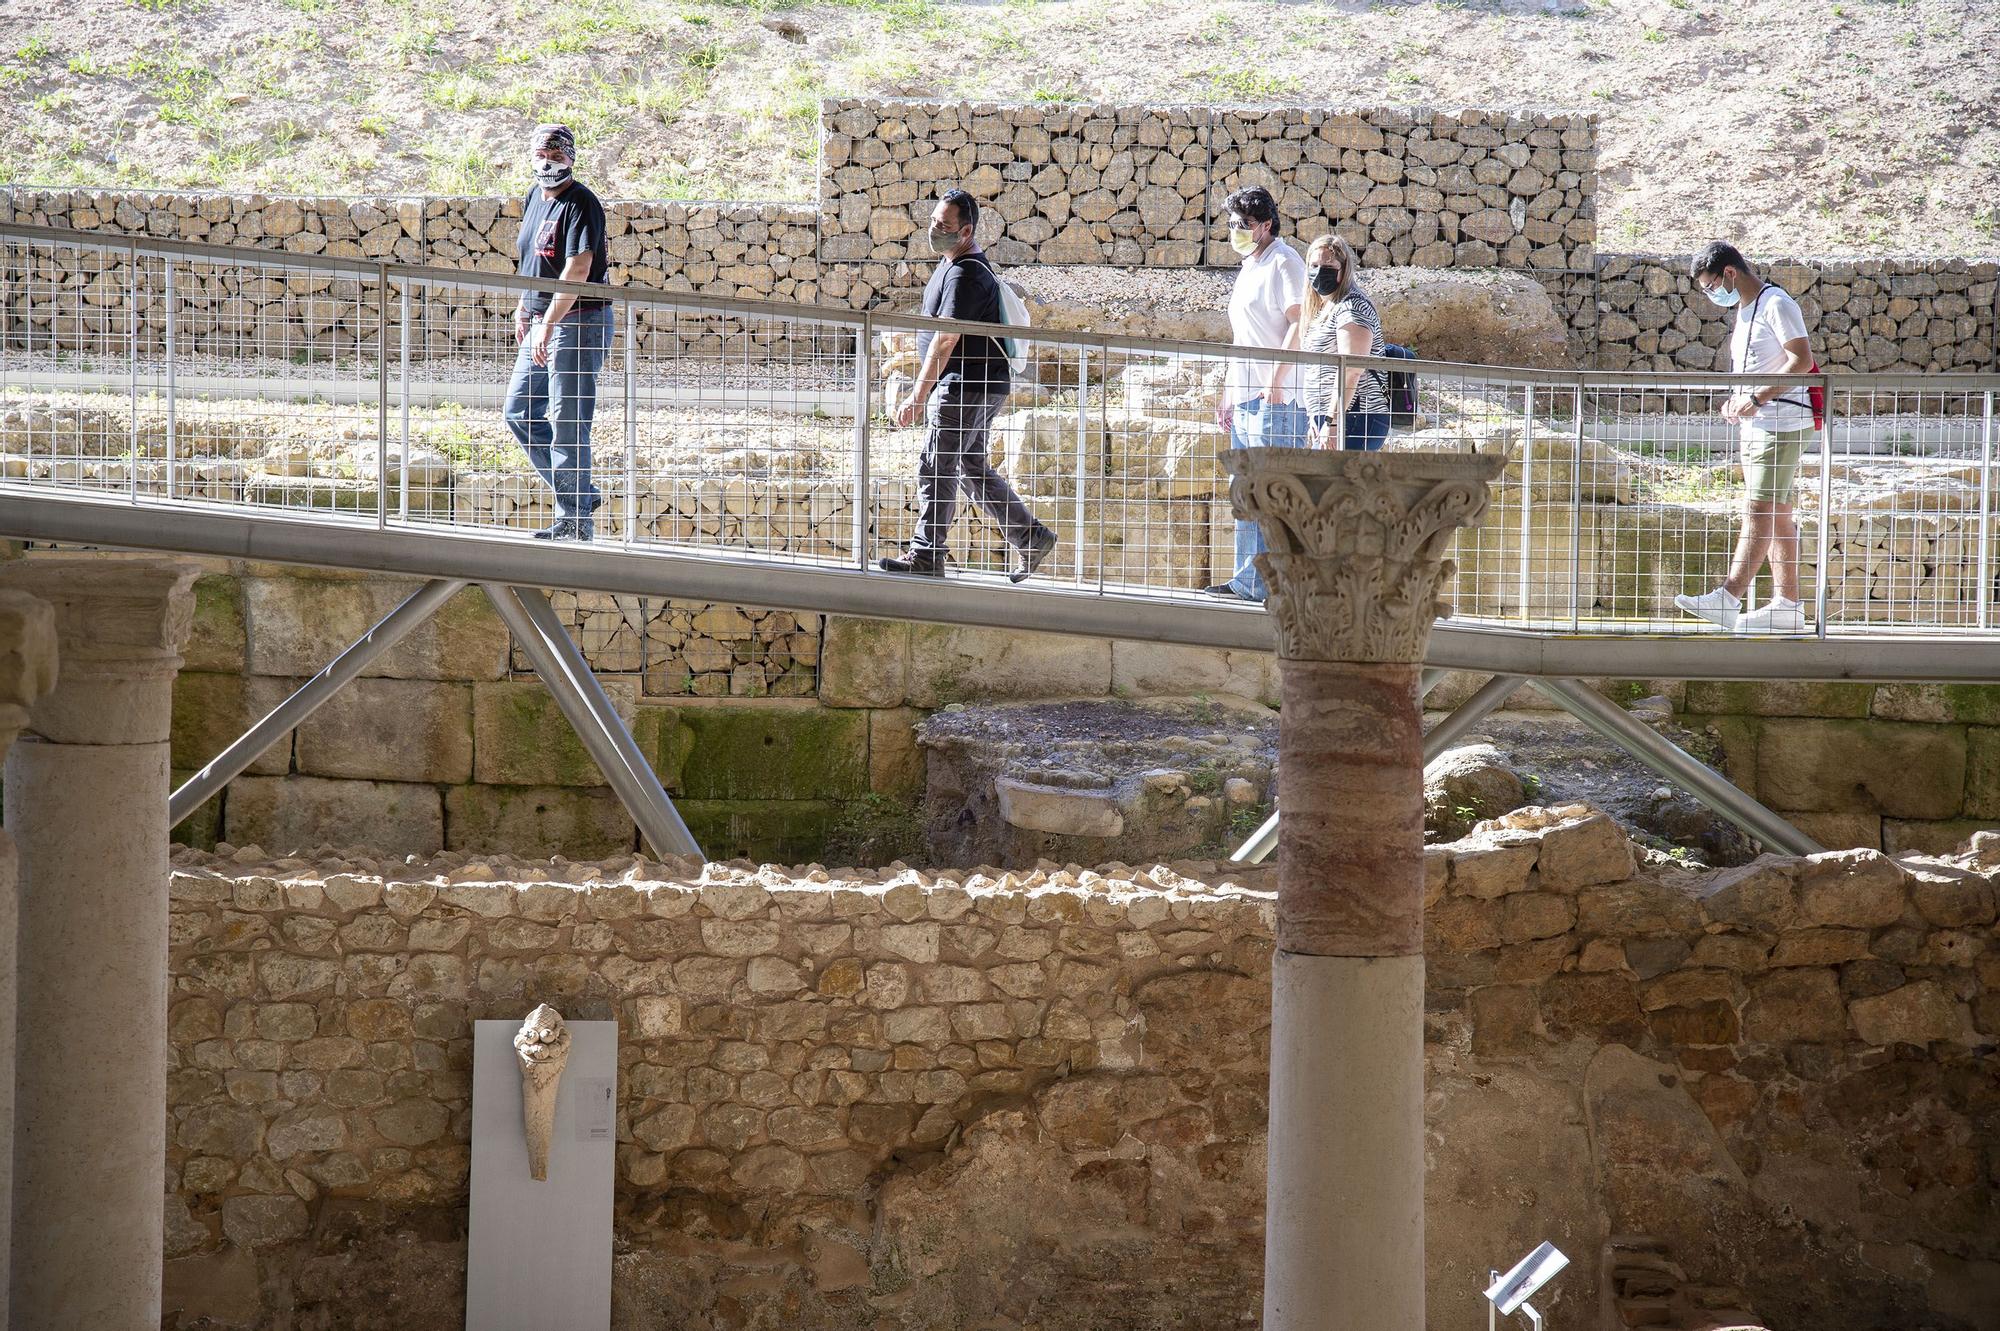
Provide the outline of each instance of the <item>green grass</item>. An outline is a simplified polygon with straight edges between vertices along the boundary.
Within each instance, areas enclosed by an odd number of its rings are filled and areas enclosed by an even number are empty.
[[[157,55],[134,55],[126,66],[125,75],[156,99],[159,105],[156,115],[160,122],[202,128],[211,116],[210,102],[216,87],[216,76],[209,67],[190,58],[179,43],[168,46]]]
[[[37,65],[54,51],[52,45],[40,36],[35,36],[14,51],[14,59],[22,65]]]
[[[483,148],[476,144],[428,145],[424,151],[427,168],[426,188],[429,193],[452,195],[477,195],[493,192],[498,186],[502,173],[502,168],[487,157]]]
[[[1246,68],[1217,68],[1206,71],[1207,88],[1216,99],[1249,102],[1273,101],[1294,95],[1301,88],[1301,81],[1296,77],[1269,74]]]

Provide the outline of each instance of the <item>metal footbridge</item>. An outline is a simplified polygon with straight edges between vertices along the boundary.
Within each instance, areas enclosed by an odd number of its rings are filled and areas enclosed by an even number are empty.
[[[357,570],[416,579],[419,590],[173,794],[172,818],[183,819],[464,585],[481,585],[655,851],[700,852],[545,592],[554,589],[1228,649],[1271,650],[1274,634],[1261,607],[1203,594],[1233,568],[1233,533],[1211,404],[1231,352],[1209,344],[1013,328],[1027,362],[993,437],[995,461],[1064,542],[1035,580],[1010,585],[998,531],[974,513],[959,522],[948,578],[893,576],[872,567],[912,533],[918,432],[884,419],[919,332],[978,332],[978,326],[830,307],[618,286],[616,336],[599,383],[594,474],[606,500],[593,543],[534,540],[552,513],[495,405],[515,356],[509,312],[521,289],[573,289],[498,274],[0,224],[0,537]],[[1515,369],[1418,361],[1421,420],[1392,447],[1503,450],[1513,459],[1480,526],[1459,534],[1453,612],[1431,635],[1426,684],[1452,669],[1495,677],[1430,731],[1431,758],[1526,682],[1771,847],[1804,854],[1813,841],[1579,680],[1607,677],[1982,682],[1996,678],[1994,375],[1829,374],[1757,381],[1821,385],[1830,408],[1800,468],[1797,546],[1810,622],[1803,634],[1735,636],[1677,614],[1671,596],[1719,583],[1734,539],[1740,475],[1734,432],[1714,412],[1741,380],[1730,375]],[[1275,843],[1275,819],[1237,853],[1260,860]],[[1341,358],[1271,352],[1303,373]]]

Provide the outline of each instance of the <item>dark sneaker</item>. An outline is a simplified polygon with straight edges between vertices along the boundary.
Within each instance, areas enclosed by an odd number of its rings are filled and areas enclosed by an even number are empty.
[[[946,568],[946,557],[941,551],[913,548],[898,555],[884,557],[878,560],[878,567],[883,571],[890,573],[942,577]]]
[[[594,530],[593,523],[587,518],[562,517],[547,527],[533,533],[534,539],[543,540],[589,542],[593,540]]]
[[[1226,583],[1207,586],[1201,590],[1207,595],[1223,599],[1246,600],[1233,586]]]
[[[1056,549],[1060,539],[1054,531],[1044,526],[1032,537],[1029,546],[1015,553],[1015,565],[1008,575],[1010,582],[1017,584],[1023,582],[1034,574],[1050,553]]]

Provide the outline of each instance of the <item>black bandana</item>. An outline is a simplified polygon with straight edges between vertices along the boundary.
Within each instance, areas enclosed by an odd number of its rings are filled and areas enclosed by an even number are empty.
[[[575,140],[572,131],[562,124],[544,123],[536,126],[531,134],[530,151],[558,151],[573,160],[575,156]]]

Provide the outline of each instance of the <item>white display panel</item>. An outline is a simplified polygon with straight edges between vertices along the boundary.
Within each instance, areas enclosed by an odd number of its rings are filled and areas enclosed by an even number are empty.
[[[512,1043],[520,1021],[475,1021],[466,1327],[471,1331],[606,1331],[610,1321],[615,1160],[617,1022],[568,1021],[572,1044],[559,1088],[546,1182],[532,1180],[524,1134],[519,1066]]]

